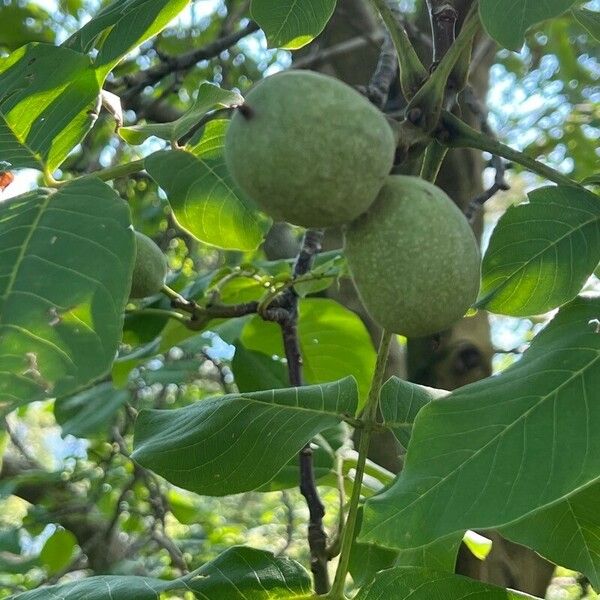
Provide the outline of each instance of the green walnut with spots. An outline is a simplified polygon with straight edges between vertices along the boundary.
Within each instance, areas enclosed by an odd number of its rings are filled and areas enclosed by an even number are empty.
[[[462,213],[446,194],[436,186],[416,177],[402,176],[390,176],[370,209],[351,224],[345,234],[345,251],[349,267],[362,301],[372,318],[384,329],[409,337],[421,337],[443,331],[462,317],[477,298],[480,282],[480,255],[478,245],[470,226]]]
[[[285,221],[299,226],[321,228],[349,223],[367,209],[376,197],[392,167],[395,153],[395,140],[391,128],[383,114],[354,89],[331,77],[308,71],[289,71],[265,78],[248,93],[245,104],[233,116],[226,135],[225,156],[229,171],[241,190],[263,210],[276,220]]]
[[[138,299],[153,295],[161,291],[164,284],[167,271],[167,264],[166,257],[156,243],[147,236],[141,233],[136,231],[135,236],[136,248],[135,261],[132,278],[132,284],[130,294],[130,299]]]

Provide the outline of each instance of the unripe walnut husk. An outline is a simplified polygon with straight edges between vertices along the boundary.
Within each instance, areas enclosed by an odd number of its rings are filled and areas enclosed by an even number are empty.
[[[361,298],[371,317],[384,329],[409,337],[422,337],[442,331],[461,318],[476,300],[480,283],[480,255],[476,239],[464,215],[443,191],[434,185],[416,177],[402,176],[390,176],[370,209],[351,224],[345,233],[345,252],[350,270]]]
[[[160,292],[164,284],[167,271],[167,263],[166,258],[162,251],[150,238],[136,230],[135,234],[136,250],[134,268],[132,278],[132,284],[130,294],[131,299],[143,298]]]
[[[320,228],[348,223],[366,210],[376,197],[393,164],[396,143],[391,129],[384,115],[354,89],[331,77],[308,71],[289,71],[265,78],[248,93],[245,104],[233,117],[226,135],[225,156],[229,171],[242,191],[263,210],[275,219],[306,227]]]

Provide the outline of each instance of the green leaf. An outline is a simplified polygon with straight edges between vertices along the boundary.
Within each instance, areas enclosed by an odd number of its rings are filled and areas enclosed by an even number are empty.
[[[529,194],[529,202],[508,209],[495,228],[483,261],[483,279],[478,305],[496,313],[514,316],[529,316],[543,313],[562,305],[575,297],[600,261],[600,197],[582,188],[565,186],[553,186],[538,189]]]
[[[378,573],[373,583],[359,592],[354,600],[379,600],[383,598],[392,598],[396,600],[430,600],[434,598],[458,600],[535,600],[532,596],[480,582],[466,577],[422,568],[406,567],[399,567]]]
[[[574,4],[575,0],[523,0],[480,0],[480,16],[484,26],[490,36],[507,49],[519,51],[523,45],[526,31],[533,25],[544,20],[558,16],[566,11]]]
[[[190,132],[206,113],[217,106],[226,107],[242,104],[244,98],[235,92],[223,89],[206,81],[199,86],[196,99],[192,107],[177,120],[167,123],[156,123],[119,128],[119,135],[130,144],[140,145],[150,137],[154,136],[169,141],[174,141],[178,140]]]
[[[206,126],[201,143],[186,150],[161,151],[151,155],[144,161],[147,171],[166,193],[175,218],[180,227],[202,242],[224,249],[253,250],[260,244],[269,224],[240,194],[228,173],[224,160],[223,149],[226,121],[212,121]]]
[[[156,600],[161,593],[190,591],[203,600],[262,600],[294,598],[303,594],[309,594],[311,589],[308,573],[296,562],[288,558],[276,557],[271,553],[247,547],[231,547],[224,553],[195,571],[178,579],[168,581],[146,577],[124,576],[98,576],[62,585],[40,587],[35,590],[11,596],[11,600],[112,600]]]
[[[600,186],[600,173],[596,173],[592,175],[588,177],[587,177],[581,181],[581,185],[588,186],[594,185],[596,186]]]
[[[336,488],[339,482],[335,471],[336,457],[335,453],[322,434],[318,434],[312,439],[310,443],[313,454],[313,471],[315,479],[321,486],[322,482],[320,480],[332,474],[336,483],[334,485]],[[298,455],[294,455],[284,467],[277,473],[275,477],[266,484],[260,487],[257,491],[266,492],[297,488],[300,480]]]
[[[600,42],[600,12],[590,10],[583,8],[574,8],[572,11],[573,15],[582,27],[584,27],[595,40]],[[599,177],[596,174],[596,179]]]
[[[218,557],[199,569],[187,579],[188,587],[200,598],[207,600],[264,600],[292,598],[311,592],[311,580],[305,569],[295,561],[284,557],[275,557],[272,553],[243,546],[230,548]]]
[[[233,372],[236,384],[241,392],[251,392],[269,389],[279,389],[287,387],[289,384],[286,364],[280,359],[275,358],[253,350],[249,350],[238,342],[231,367]]]
[[[93,177],[68,183],[57,190],[40,189],[14,198],[0,205],[0,373],[0,411],[11,410],[24,403],[71,394],[105,374],[113,362],[121,336],[123,310],[128,298],[134,254],[134,237],[130,225],[129,206],[108,186]]]
[[[365,544],[355,539],[351,550],[349,568],[350,573],[357,586],[361,587],[373,581],[378,571],[390,568],[395,565],[399,565],[415,567],[424,567],[450,573],[454,572],[458,550],[461,542],[461,536],[452,536],[449,538],[438,540],[429,546],[423,547],[415,550],[401,551],[384,547],[376,544]],[[363,517],[363,507],[359,507],[357,534],[360,530]]]
[[[70,435],[83,438],[101,434],[106,434],[117,412],[130,398],[129,392],[125,390],[116,390],[111,383],[103,383],[71,396],[64,397],[56,400],[54,404],[54,413],[57,423],[61,426],[63,436]]]
[[[62,45],[85,54],[95,48],[99,51],[94,62],[106,74],[128,53],[159,32],[187,6],[189,0],[116,0],[98,12],[95,16]]]
[[[146,577],[120,576],[97,576],[62,585],[46,586],[27,592],[11,596],[9,600],[55,600],[59,598],[63,600],[156,600],[160,593],[168,591],[184,590],[186,586],[178,580],[166,581]]]
[[[0,157],[14,168],[29,167],[51,172],[59,166],[70,152],[85,136],[96,120],[99,107],[100,86],[88,57],[67,49],[46,44],[33,43],[19,49],[5,58],[0,58]]]
[[[194,494],[189,494],[181,490],[175,489],[170,489],[167,495],[167,499],[169,507],[172,513],[179,522],[183,524],[190,525],[197,523],[202,519],[202,512],[198,502],[198,497]]]
[[[291,50],[299,49],[309,43],[322,32],[333,13],[336,5],[336,0],[279,0],[275,3],[271,0],[252,0],[251,9],[252,16],[264,31],[267,38],[269,47],[278,47]]]
[[[356,586],[362,587],[372,582],[378,572],[393,567],[396,562],[398,555],[398,551],[385,548],[372,544],[367,544],[359,543],[355,540],[351,549],[349,564],[349,572]]]
[[[326,299],[309,298],[300,300],[298,333],[303,358],[304,374],[307,382],[313,384],[334,380],[353,375],[357,381],[361,400],[366,398],[375,363],[376,355],[369,335],[361,319],[354,313],[332,300]],[[246,348],[260,352],[268,356],[285,357],[279,325],[264,321],[259,317],[253,317],[242,330],[241,340]]]
[[[454,533],[505,526],[557,503],[600,480],[600,407],[598,392],[600,388],[600,335],[597,330],[597,320],[600,315],[600,297],[581,297],[567,305],[534,340],[522,359],[499,375],[461,388],[442,401],[432,402],[422,408],[415,422],[403,471],[392,486],[382,493],[367,500],[362,538],[387,546],[407,549],[419,547]]]
[[[183,408],[174,410],[142,410],[136,420],[133,458],[141,465],[152,470],[177,486],[204,495],[222,496],[255,489],[269,482],[299,450],[318,433],[341,422],[343,415],[353,414],[356,409],[356,383],[351,377],[337,382],[320,385],[243,394],[233,394],[202,400]]]
[[[50,25],[52,17],[46,10],[30,1],[27,5],[21,6],[15,3],[2,6],[2,17],[0,21],[0,46],[12,51],[30,42],[43,42],[50,43],[54,41],[55,34]]]
[[[563,501],[500,530],[502,535],[516,542],[530,547],[556,564],[576,570],[586,575],[595,589],[600,589],[600,515],[598,509],[600,505],[600,484],[596,483]]]
[[[50,574],[58,573],[69,565],[73,559],[77,543],[75,536],[70,531],[63,529],[57,529],[46,541],[40,553],[40,560]]]
[[[421,409],[431,401],[449,395],[447,391],[427,387],[402,380],[396,377],[391,377],[382,387],[380,395],[380,407],[385,425],[391,429],[400,443],[406,448],[408,444],[416,416]]]

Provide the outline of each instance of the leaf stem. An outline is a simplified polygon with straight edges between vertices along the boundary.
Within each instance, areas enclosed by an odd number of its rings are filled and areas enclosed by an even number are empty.
[[[429,145],[426,150],[421,170],[420,177],[428,182],[435,183],[444,159],[448,151],[447,147],[443,146],[438,142],[434,140]]]
[[[457,63],[469,49],[480,26],[478,11],[472,7],[455,42],[450,47],[428,79],[411,100],[406,109],[407,118],[414,124],[420,127],[427,132],[431,132],[438,124],[444,101],[446,88],[449,79]]]
[[[96,177],[103,181],[108,181],[133,174],[143,170],[144,168],[144,158],[127,163],[107,168],[85,175],[84,177]]]
[[[392,339],[393,335],[390,331],[384,330],[380,344],[374,373],[366,405],[360,420],[366,425],[361,433],[358,451],[358,458],[350,503],[342,540],[340,557],[332,589],[326,597],[331,600],[344,600],[344,589],[349,563],[351,549],[354,539],[363,480],[372,430],[376,423],[379,398]]]
[[[411,42],[405,29],[400,22],[395,13],[390,0],[371,0],[372,4],[380,15],[386,26],[389,32],[395,47],[398,58],[400,73],[400,81],[403,94],[408,99],[412,98],[417,92],[427,78],[428,74],[426,69],[419,58]]]
[[[528,156],[522,152],[516,150],[474,129],[457,117],[448,112],[444,112],[442,116],[442,127],[437,136],[438,141],[442,144],[449,147],[459,147],[474,148],[491,153],[492,155],[499,156],[521,165],[527,169],[557,184],[575,186],[579,184],[552,168]]]
[[[186,317],[176,312],[163,309],[155,308],[141,308],[128,311],[127,310],[127,314],[142,315],[156,316],[160,316],[179,321],[184,324],[187,324],[188,321]]]

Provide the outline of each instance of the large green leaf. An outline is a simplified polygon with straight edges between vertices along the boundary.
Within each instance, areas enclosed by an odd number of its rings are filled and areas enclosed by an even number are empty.
[[[427,387],[405,381],[396,377],[391,377],[382,387],[380,397],[380,406],[384,424],[391,429],[398,440],[406,448],[408,444],[416,416],[423,407],[431,401],[449,395],[446,391]]]
[[[316,36],[320,34],[331,17],[335,8],[336,0],[279,0],[275,3],[271,0],[252,0],[251,11],[253,17],[265,32],[269,47],[278,47],[293,50],[301,48],[312,41]]]
[[[362,535],[366,541],[403,549],[417,548],[453,533],[504,526],[561,501],[600,480],[600,374],[600,338],[596,321],[600,315],[600,297],[577,298],[563,309],[535,339],[520,361],[499,375],[459,389],[443,400],[426,404],[416,418],[403,472],[388,490],[367,500]]]
[[[187,5],[189,0],[116,0],[103,9],[64,43],[65,46],[82,53],[88,52],[95,47],[98,51],[94,64],[106,74],[126,54],[163,29]]]
[[[357,595],[355,600],[380,600],[384,598],[389,598],[395,600],[427,600],[438,599],[465,600],[535,600],[532,596],[480,582],[466,577],[422,568],[400,567],[383,571],[378,574],[372,584],[365,588]]]
[[[107,372],[115,357],[121,334],[123,310],[128,298],[133,263],[134,245],[128,206],[110,187],[95,178],[70,182],[57,190],[40,189],[12,199],[0,205],[0,374],[0,411],[9,410],[21,404],[50,397],[70,394]]]
[[[366,398],[375,363],[376,355],[369,335],[363,323],[357,315],[334,301],[327,299],[308,298],[300,300],[298,330],[306,381],[312,384],[321,383],[352,375],[357,379],[361,401]],[[246,348],[260,352],[270,357],[274,356],[285,357],[280,327],[274,323],[266,322],[259,317],[253,317],[242,330],[241,340]]]
[[[351,377],[337,382],[314,386],[240,394],[233,394],[198,401],[184,408],[173,410],[144,410],[139,414],[135,427],[133,458],[141,465],[152,470],[177,486],[204,495],[222,496],[255,489],[269,482],[299,450],[318,433],[341,422],[343,415],[353,414],[356,409],[357,398],[356,383]]]
[[[533,548],[539,553],[557,564],[585,573],[595,589],[600,589],[600,484],[596,483],[580,492],[550,507],[500,530],[504,536],[516,542]]]
[[[223,153],[224,138],[227,121],[211,121],[204,130],[204,135],[199,143],[184,150],[160,151],[149,156],[145,162],[146,169],[151,176],[165,191],[177,222],[181,227],[202,242],[225,249],[254,250],[261,242],[269,224],[240,194],[227,171]]]
[[[314,437],[310,443],[312,451],[313,461],[313,473],[316,481],[324,485],[328,482],[325,478],[332,478],[335,482],[332,486],[337,487],[339,480],[335,469],[337,458],[334,451],[321,433]],[[294,455],[290,461],[278,472],[276,476],[265,485],[261,486],[257,491],[266,492],[297,488],[300,482],[299,461],[298,456]]]
[[[557,16],[565,12],[574,4],[576,0],[480,0],[480,13],[481,19],[489,35],[506,48],[516,51],[520,50],[524,41],[526,31],[533,25],[544,20]]]
[[[600,197],[582,188],[565,186],[553,186],[538,189],[529,194],[529,202],[508,209],[495,228],[483,261],[483,279],[478,305],[497,313],[515,316],[528,316],[546,312],[569,301],[576,296],[600,260]]]
[[[156,600],[161,593],[190,591],[203,600],[269,600],[273,598],[293,598],[310,592],[310,579],[307,573],[299,564],[288,558],[276,557],[271,553],[247,547],[232,547],[218,557],[197,570],[176,580],[168,581],[146,577],[124,576],[105,576],[93,577],[58,586],[48,586],[13,596],[10,600],[84,600]]]
[[[52,171],[61,164],[68,154],[83,138],[92,126],[97,116],[100,87],[88,57],[68,49],[45,44],[33,43],[19,49],[5,58],[0,58],[0,159],[9,163],[13,168],[28,167]]]
[[[177,141],[191,131],[206,113],[217,106],[226,107],[242,104],[244,99],[236,92],[223,89],[210,83],[206,82],[201,84],[198,90],[196,99],[192,107],[177,120],[167,123],[153,123],[119,128],[119,135],[130,144],[141,144],[150,137],[154,136],[169,141]]]
[[[110,382],[105,382],[73,395],[57,399],[54,404],[54,414],[57,422],[61,427],[63,435],[72,435],[78,437],[85,437],[108,433],[109,428],[117,412],[130,398],[130,393],[126,390],[116,390]]]
[[[596,11],[592,11],[584,8],[574,8],[572,12],[575,18],[579,23],[582,26],[586,29],[595,40],[600,42],[600,12]]]

